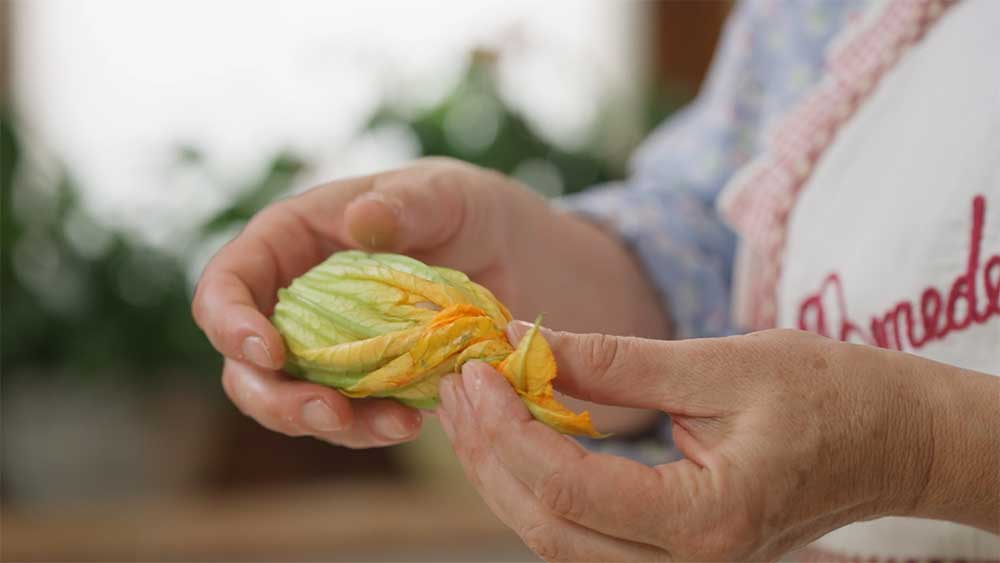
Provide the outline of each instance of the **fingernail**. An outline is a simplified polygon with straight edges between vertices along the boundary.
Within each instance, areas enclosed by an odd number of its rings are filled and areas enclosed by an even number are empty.
[[[392,440],[399,440],[408,437],[414,433],[413,429],[408,426],[399,417],[390,415],[377,416],[374,420],[374,432],[385,439]]]
[[[386,206],[395,216],[400,216],[403,208],[402,202],[396,197],[382,193],[383,192],[368,191],[357,196],[351,203],[369,201],[378,202]]]
[[[479,410],[482,395],[484,370],[488,369],[487,365],[480,361],[471,361],[464,364],[462,368],[463,385],[473,409]]]
[[[336,413],[320,399],[313,399],[308,402],[302,407],[301,414],[302,423],[311,430],[317,432],[328,432],[338,430],[342,428],[342,424]]]
[[[370,249],[388,250],[394,247],[400,234],[403,211],[403,204],[399,199],[379,192],[366,192],[355,198],[350,205],[356,205],[368,202],[376,202],[380,205],[375,209],[370,209],[363,214],[363,219],[349,220],[348,225],[348,230],[356,242]]]
[[[243,358],[260,367],[267,369],[273,369],[273,361],[269,351],[263,339],[258,336],[251,336],[244,339],[241,348]]]

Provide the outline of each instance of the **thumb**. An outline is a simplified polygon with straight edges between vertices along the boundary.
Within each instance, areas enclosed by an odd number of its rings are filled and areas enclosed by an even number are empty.
[[[705,358],[712,356],[718,339],[703,339],[683,341],[666,341],[599,334],[578,334],[541,328],[540,332],[553,350],[559,372],[553,383],[560,391],[577,398],[602,404],[660,410],[669,413],[697,414],[701,411],[714,411],[711,389],[718,389],[715,382],[721,375],[716,361],[705,363]],[[521,321],[512,321],[507,328],[508,339],[513,343],[517,343],[532,325]]]
[[[357,196],[344,210],[344,220],[347,234],[365,250],[413,254],[432,261],[436,264],[472,271],[483,269],[493,264],[499,242],[506,238],[501,230],[504,213],[494,207],[498,206],[495,190],[483,184],[497,181],[492,176],[474,167],[444,162],[431,161],[376,176],[371,189]]]

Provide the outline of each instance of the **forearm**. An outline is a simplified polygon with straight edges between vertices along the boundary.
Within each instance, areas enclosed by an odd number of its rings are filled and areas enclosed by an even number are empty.
[[[970,525],[1000,534],[1000,378],[934,362],[924,361],[923,372],[918,376],[930,409],[929,417],[932,421],[933,457],[928,466],[926,488],[913,507],[912,516],[947,520]]]
[[[534,250],[516,258],[522,262],[518,269],[527,276],[518,304],[531,314],[544,313],[546,325],[554,329],[665,339],[670,337],[668,316],[656,292],[636,261],[619,239],[590,222],[571,213],[535,206],[529,218],[529,224],[516,235],[525,238],[513,247]]]

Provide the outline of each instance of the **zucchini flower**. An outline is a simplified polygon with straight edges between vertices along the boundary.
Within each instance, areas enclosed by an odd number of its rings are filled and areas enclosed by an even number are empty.
[[[356,250],[337,252],[278,292],[279,299],[271,320],[281,334],[288,352],[285,372],[335,389],[351,398],[387,397],[416,408],[431,408],[437,405],[439,380],[445,375],[459,371],[464,361],[484,360],[504,375],[535,418],[562,433],[602,437],[592,426],[588,412],[574,413],[554,399],[552,383],[557,371],[554,357],[545,339],[538,332],[538,320],[514,349],[503,332],[511,317],[509,311],[485,288],[469,280],[464,273],[445,268],[428,266],[412,258],[393,254],[367,254]]]

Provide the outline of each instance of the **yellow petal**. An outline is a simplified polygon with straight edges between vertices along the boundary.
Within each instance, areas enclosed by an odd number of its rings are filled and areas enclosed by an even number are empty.
[[[560,432],[568,434],[586,436],[594,438],[603,438],[608,436],[597,431],[593,426],[588,412],[574,413],[551,397],[530,397],[522,395],[524,403],[534,418]]]
[[[327,347],[305,349],[290,347],[290,351],[296,355],[299,364],[303,367],[315,367],[334,372],[352,372],[369,371],[380,367],[404,353],[409,351],[425,332],[424,327],[415,327],[410,329],[385,334],[372,338]]]
[[[554,399],[551,381],[556,377],[557,371],[555,359],[547,342],[539,333],[540,316],[522,338],[514,352],[499,364],[498,368],[513,385],[534,417],[544,423],[563,433],[596,437],[604,437],[593,428],[588,412],[574,413]]]
[[[556,363],[550,348],[538,330],[540,317],[522,338],[514,352],[500,364],[500,371],[506,373],[516,389],[529,395],[552,395],[551,382],[556,376]]]
[[[465,294],[468,302],[483,310],[496,324],[502,330],[512,318],[510,313],[507,309],[488,289],[473,282],[463,273],[445,268],[435,268],[436,272],[443,278]]]
[[[477,342],[467,347],[459,356],[456,362],[456,369],[460,369],[463,364],[470,360],[480,360],[490,364],[497,364],[510,355],[514,349],[510,345],[505,338],[499,337]]]
[[[349,279],[369,280],[381,282],[410,294],[414,294],[442,308],[465,302],[461,292],[450,286],[435,283],[411,274],[380,265],[364,265],[342,264],[325,262],[316,267],[322,272],[338,277],[345,277]]]
[[[387,392],[402,388],[410,384],[421,375],[415,368],[412,356],[408,353],[400,356],[378,369],[363,377],[349,387],[338,390],[344,395],[354,398],[361,398],[373,395],[386,396]]]
[[[497,333],[492,321],[478,309],[467,305],[458,305],[441,311],[422,333],[405,354],[366,376],[346,390],[354,397],[362,397],[402,388],[420,380],[451,356],[458,353],[473,342]]]

